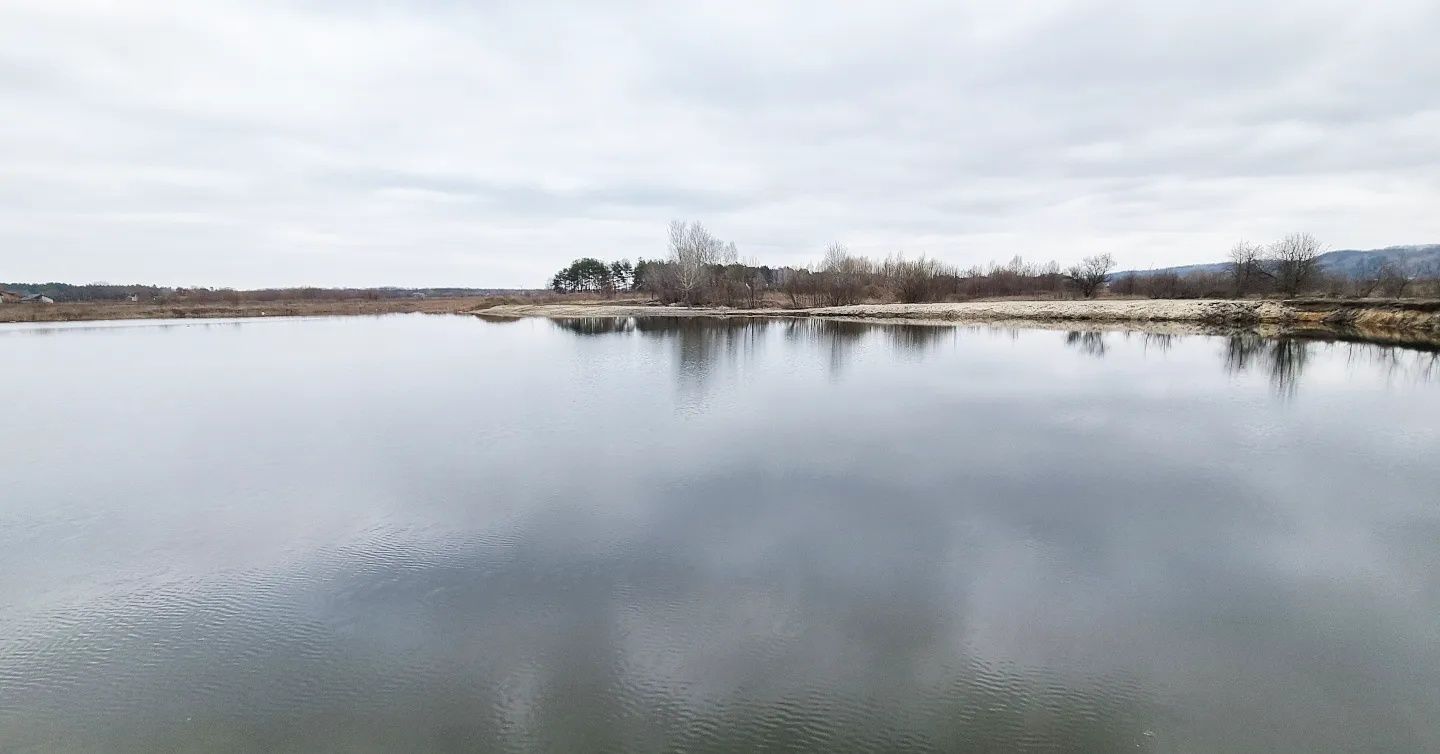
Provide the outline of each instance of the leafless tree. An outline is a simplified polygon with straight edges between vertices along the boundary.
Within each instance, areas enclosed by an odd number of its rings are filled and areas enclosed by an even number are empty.
[[[759,308],[760,304],[769,284],[765,276],[757,270],[752,273],[746,282],[746,286],[749,302],[749,308],[754,309]]]
[[[1258,278],[1264,274],[1261,264],[1264,250],[1261,246],[1244,241],[1240,241],[1230,251],[1231,276],[1234,287],[1234,295],[1238,298],[1242,298],[1252,290]]]
[[[1429,290],[1429,295],[1435,297],[1440,297],[1440,262],[1433,262],[1422,266],[1416,270],[1413,281],[1419,287],[1419,283],[1424,283]],[[1427,295],[1422,293],[1419,295]]]
[[[1322,248],[1320,242],[1309,233],[1294,233],[1270,245],[1269,252],[1269,262],[1281,291],[1286,295],[1293,296],[1303,289],[1315,277]]]
[[[1140,288],[1140,279],[1141,275],[1132,273],[1132,274],[1122,276],[1113,281],[1110,287],[1112,293],[1123,296],[1131,296],[1136,294]]]
[[[755,266],[747,263],[732,263],[724,266],[715,278],[717,290],[714,298],[729,306],[734,306],[748,302],[751,309],[757,306],[759,293],[764,289],[765,279]]]
[[[713,235],[698,222],[687,224],[681,221],[673,221],[669,227],[670,260],[675,266],[675,282],[686,304],[698,303],[711,283],[716,265],[732,264],[738,257],[734,243],[725,243]]]
[[[912,303],[938,301],[954,291],[958,278],[956,271],[934,259],[922,255],[916,259],[906,259],[903,254],[898,253],[887,257],[882,267],[882,273],[897,298],[903,303]]]
[[[1145,277],[1145,289],[1148,296],[1152,298],[1167,299],[1173,299],[1185,297],[1186,289],[1185,282],[1177,271],[1167,270],[1153,273]]]
[[[822,260],[819,271],[822,281],[825,305],[838,306],[858,303],[861,299],[867,282],[873,274],[873,266],[869,260],[863,257],[851,255],[845,245],[837,242],[829,245]]]
[[[1363,268],[1353,281],[1352,289],[1355,294],[1361,297],[1368,297],[1380,287],[1384,274],[1383,269],[1385,265],[1376,263]]]
[[[1114,259],[1107,253],[1084,258],[1081,263],[1071,267],[1065,275],[1076,291],[1086,298],[1093,298],[1107,279],[1115,264]]]
[[[779,279],[780,290],[789,298],[791,305],[796,308],[815,304],[818,298],[816,282],[816,275],[807,268],[797,268],[783,270]]]
[[[1405,272],[1401,267],[1392,262],[1387,262],[1380,267],[1377,280],[1379,288],[1383,295],[1393,298],[1398,298],[1404,296],[1406,290],[1414,280],[1414,276]]]

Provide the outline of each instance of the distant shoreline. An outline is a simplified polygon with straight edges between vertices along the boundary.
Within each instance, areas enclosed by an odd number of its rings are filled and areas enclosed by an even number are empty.
[[[160,319],[201,319],[226,318],[373,315],[395,313],[461,313],[495,302],[495,297],[476,296],[470,297],[399,298],[391,299],[289,300],[231,303],[65,302],[49,304],[7,303],[0,305],[0,323],[49,322]]]
[[[1271,325],[1310,327],[1363,327],[1412,331],[1440,336],[1440,302],[1396,300],[1224,300],[1101,299],[1097,300],[990,301],[914,304],[878,304],[792,309],[740,309],[592,304],[541,304],[501,305],[475,311],[479,315],[499,317],[719,316],[724,317],[779,316],[786,317],[825,317],[903,321],[966,322],[1023,321],[1109,323],[1189,323],[1220,326]]]
[[[1000,300],[918,304],[866,304],[833,307],[737,309],[591,301],[564,303],[515,303],[515,297],[455,297],[451,298],[256,302],[233,304],[67,303],[45,304],[7,303],[0,307],[0,322],[12,323],[160,319],[223,319],[257,317],[345,316],[405,313],[466,314],[498,318],[543,317],[818,317],[882,322],[952,324],[1009,323],[1045,326],[1083,325],[1107,329],[1132,327],[1209,328],[1257,327],[1360,333],[1377,337],[1400,336],[1440,343],[1440,301],[1410,300],[1258,300],[1200,299]]]

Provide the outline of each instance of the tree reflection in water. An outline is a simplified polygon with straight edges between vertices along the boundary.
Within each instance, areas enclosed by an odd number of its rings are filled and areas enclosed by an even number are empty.
[[[1066,334],[1065,341],[1067,345],[1075,347],[1083,353],[1099,358],[1106,356],[1107,346],[1105,339],[1105,333],[1097,331],[1071,331]]]
[[[776,327],[786,341],[821,346],[831,378],[841,377],[847,364],[875,338],[888,343],[898,355],[917,359],[942,342],[955,337],[972,327],[809,318],[696,317],[654,316],[566,318],[550,320],[560,329],[581,336],[631,335],[671,342],[676,344],[678,377],[683,385],[703,391],[721,362],[735,368],[741,354],[754,357],[761,350],[766,331]],[[1391,343],[1297,334],[1265,336],[1253,331],[1238,331],[1223,336],[1222,367],[1231,376],[1263,371],[1277,395],[1288,398],[1298,394],[1300,382],[1316,348],[1344,348],[1348,363],[1378,366],[1393,378],[1426,380],[1440,379],[1440,346]],[[1105,359],[1110,350],[1109,333],[1097,330],[1072,330],[1065,334],[1065,344],[1090,357]],[[1137,330],[1114,334],[1129,342],[1138,334],[1143,353],[1168,354],[1179,339],[1178,335]],[[1020,336],[1018,327],[1004,330],[1014,338]]]

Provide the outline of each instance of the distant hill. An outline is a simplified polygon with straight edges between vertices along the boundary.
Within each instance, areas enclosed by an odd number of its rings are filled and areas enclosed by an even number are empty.
[[[1424,275],[1440,275],[1440,244],[1395,246],[1371,250],[1338,250],[1325,253],[1319,257],[1319,270],[1328,275],[1353,279],[1365,277],[1387,263],[1393,264],[1403,272]],[[1119,277],[1130,275],[1145,275],[1173,272],[1182,277],[1194,274],[1228,273],[1230,267],[1228,261],[1162,268],[1151,270],[1129,270],[1116,273]]]

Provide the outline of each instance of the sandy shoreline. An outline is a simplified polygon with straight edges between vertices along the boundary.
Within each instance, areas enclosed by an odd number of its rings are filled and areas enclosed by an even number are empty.
[[[1182,323],[1211,326],[1248,326],[1263,325],[1308,328],[1365,328],[1410,332],[1420,335],[1440,335],[1440,304],[1423,302],[1173,300],[1100,300],[1092,301],[1001,301],[919,304],[873,304],[802,309],[737,309],[588,304],[503,305],[473,312],[480,315],[502,317],[614,317],[663,316],[754,317],[758,316],[842,318],[868,320],[989,323],[1002,322],[1127,324]]]

